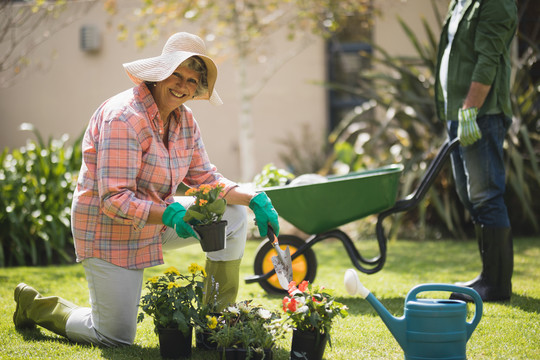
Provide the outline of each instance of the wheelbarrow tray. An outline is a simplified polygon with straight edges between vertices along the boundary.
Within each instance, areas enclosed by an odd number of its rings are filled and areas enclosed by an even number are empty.
[[[353,221],[358,220],[369,215],[376,214],[392,207],[396,201],[399,178],[403,170],[403,165],[395,164],[372,170],[355,172],[340,176],[328,176],[326,182],[300,185],[288,185],[265,188],[266,193],[280,216],[302,231],[308,234],[316,234],[328,231]]]

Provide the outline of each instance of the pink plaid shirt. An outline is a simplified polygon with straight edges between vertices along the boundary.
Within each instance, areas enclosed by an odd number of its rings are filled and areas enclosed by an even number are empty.
[[[202,141],[199,128],[189,108],[184,105],[173,111],[169,132],[168,150],[164,145],[159,132],[164,130],[157,106],[145,83],[119,94],[104,102],[93,115],[84,136],[82,147],[83,161],[73,199],[72,210],[72,228],[78,262],[93,256],[128,269],[139,269],[162,264],[161,234],[165,227],[160,225],[147,224],[151,203],[166,206],[174,201],[173,196],[181,182],[189,186],[224,182],[226,191],[237,185],[218,173],[209,160]]]

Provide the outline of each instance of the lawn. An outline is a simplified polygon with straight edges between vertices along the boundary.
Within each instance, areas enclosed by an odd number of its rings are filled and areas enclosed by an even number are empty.
[[[13,290],[19,282],[25,282],[35,287],[45,295],[59,295],[82,306],[88,306],[87,288],[82,265],[7,268],[0,271],[0,358],[7,359],[160,359],[157,337],[153,332],[151,320],[147,318],[139,327],[134,345],[126,348],[108,349],[73,344],[44,329],[15,331],[11,318],[14,310]],[[467,344],[468,359],[540,359],[540,238],[515,238],[515,263],[512,300],[508,303],[485,303],[481,321]],[[481,265],[475,242],[435,241],[411,241],[399,240],[389,243],[387,263],[381,272],[371,275],[360,274],[361,280],[394,316],[402,316],[405,296],[412,287],[418,284],[435,282],[450,283],[475,277]],[[364,299],[349,296],[344,289],[343,276],[346,269],[352,266],[341,243],[327,240],[314,246],[319,266],[315,283],[335,289],[339,300],[349,307],[350,316],[337,321],[332,331],[333,347],[326,350],[325,359],[403,359],[403,352],[376,313]],[[183,272],[192,261],[204,265],[204,255],[196,245],[165,254],[166,264],[146,271],[145,276],[150,277],[173,265]],[[239,299],[249,299],[274,310],[279,309],[282,297],[268,295],[256,284],[241,283]],[[241,277],[252,275],[254,254],[259,241],[249,241],[241,268]],[[290,335],[274,353],[274,360],[288,359]],[[374,252],[375,242],[370,240],[356,243],[360,251]],[[192,359],[218,359],[214,355],[194,349]],[[425,297],[444,298],[448,293],[427,293]],[[468,309],[473,312],[474,308],[471,304]]]

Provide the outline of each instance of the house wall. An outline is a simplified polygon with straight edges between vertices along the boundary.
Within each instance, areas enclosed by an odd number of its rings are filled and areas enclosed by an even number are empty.
[[[134,49],[133,42],[120,43],[116,39],[116,29],[107,15],[98,4],[85,16],[57,33],[36,49],[32,56],[33,61],[42,61],[41,69],[27,73],[8,88],[0,88],[0,148],[23,146],[31,134],[17,130],[22,122],[34,123],[44,136],[57,138],[66,132],[72,139],[81,134],[95,109],[107,98],[132,86],[122,67],[122,63],[159,54],[165,40],[141,50]],[[281,167],[278,154],[288,149],[278,141],[294,136],[300,136],[302,125],[309,124],[314,135],[313,141],[320,141],[326,130],[326,92],[320,83],[324,81],[326,73],[325,65],[324,42],[318,39],[297,56],[280,68],[256,97],[253,103],[256,169],[261,169],[265,164],[272,162]],[[237,70],[233,61],[227,58],[218,60],[219,74],[216,86],[224,102],[223,106],[215,107],[204,101],[192,101],[187,103],[192,109],[201,127],[204,141],[211,159],[224,175],[235,180],[239,180],[240,170],[238,154],[238,114],[240,109],[239,94],[235,76]],[[402,17],[416,19],[424,11],[430,16],[430,0],[417,0],[405,2],[394,0],[376,0],[376,5],[383,10],[384,16],[377,19],[374,32],[376,42],[396,53],[407,51],[407,42],[400,39],[395,14],[399,13]],[[102,48],[98,53],[83,52],[79,46],[79,29],[84,24],[96,25],[101,31]],[[285,51],[295,44],[277,40],[280,47],[276,51]],[[129,15],[134,2],[125,1],[121,10]],[[184,27],[174,31],[190,31],[196,33],[196,29]],[[251,75],[259,70],[252,68]]]

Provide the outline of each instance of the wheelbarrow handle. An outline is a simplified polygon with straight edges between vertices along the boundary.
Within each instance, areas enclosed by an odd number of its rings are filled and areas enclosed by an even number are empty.
[[[386,248],[387,240],[383,226],[383,220],[390,215],[395,213],[407,211],[416,206],[424,197],[442,168],[450,154],[459,144],[459,139],[457,138],[451,141],[446,141],[441,147],[438,153],[429,166],[415,191],[409,195],[404,199],[396,201],[393,207],[379,214],[376,226],[377,237],[381,253],[378,265],[373,269],[371,273],[382,269],[386,258]]]

